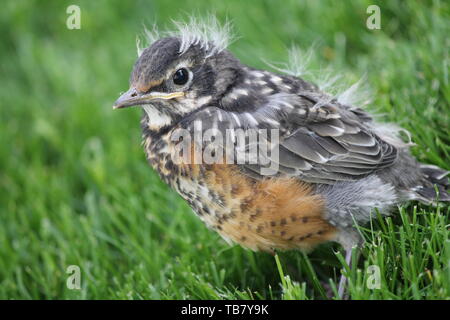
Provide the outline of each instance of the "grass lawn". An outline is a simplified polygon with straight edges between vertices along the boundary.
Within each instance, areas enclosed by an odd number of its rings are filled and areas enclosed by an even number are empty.
[[[178,195],[163,184],[147,164],[140,143],[140,110],[114,111],[110,108],[120,92],[127,90],[129,73],[136,58],[135,36],[142,32],[142,23],[170,27],[170,19],[184,17],[191,12],[202,15],[213,11],[222,22],[227,17],[232,20],[237,40],[229,47],[243,62],[255,67],[270,69],[263,61],[286,61],[288,47],[294,44],[303,49],[315,45],[310,68],[312,73],[328,68],[343,77],[339,84],[350,85],[364,75],[374,94],[374,101],[368,108],[409,130],[416,145],[411,151],[421,161],[450,169],[450,85],[449,81],[450,5],[448,1],[307,1],[225,1],[88,1],[20,1],[6,0],[0,11],[0,102],[0,299],[327,299],[327,292],[335,290],[343,266],[338,244],[323,245],[308,256],[296,251],[278,253],[277,257],[228,245],[216,234],[205,227]],[[372,224],[360,229],[367,241],[357,264],[348,272],[350,299],[450,299],[450,206],[429,207],[411,203],[397,209],[392,217],[375,219]],[[378,3],[381,9],[381,31],[366,28],[367,6]],[[81,30],[68,30],[66,7],[75,3],[81,7]],[[71,290],[66,285],[69,265],[78,265],[81,271],[81,290]],[[370,265],[379,267],[381,282],[379,289],[369,289],[365,283],[371,278]]]

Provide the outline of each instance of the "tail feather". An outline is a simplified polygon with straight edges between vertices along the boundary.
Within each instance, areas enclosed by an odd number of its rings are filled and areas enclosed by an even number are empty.
[[[414,199],[421,201],[428,204],[432,204],[438,201],[450,201],[450,193],[448,192],[450,188],[450,180],[447,176],[450,172],[433,165],[429,165],[421,164],[420,168],[426,181],[425,185],[418,186],[412,189]]]
[[[421,163],[420,168],[423,174],[427,179],[429,181],[434,184],[435,184],[448,188],[450,187],[450,180],[447,176],[450,172],[450,171],[446,171],[438,167],[433,165],[428,165],[422,164]]]

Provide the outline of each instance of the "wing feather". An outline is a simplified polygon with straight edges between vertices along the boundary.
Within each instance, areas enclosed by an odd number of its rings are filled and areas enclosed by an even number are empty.
[[[397,149],[374,133],[366,123],[372,121],[369,115],[360,109],[355,109],[341,105],[335,100],[324,102],[320,100],[320,96],[312,93],[298,94],[277,93],[269,96],[266,102],[256,108],[252,106],[252,112],[246,111],[230,111],[218,106],[211,106],[200,110],[181,122],[181,127],[193,129],[193,122],[197,120],[202,122],[203,130],[213,127],[225,135],[226,129],[279,129],[280,135],[279,143],[271,147],[278,147],[278,158],[269,155],[269,160],[278,163],[278,175],[296,176],[305,181],[316,183],[334,184],[338,181],[347,181],[356,180],[393,164],[397,157]],[[240,164],[241,169],[254,177],[262,178],[261,169],[268,166],[261,161],[254,164]]]

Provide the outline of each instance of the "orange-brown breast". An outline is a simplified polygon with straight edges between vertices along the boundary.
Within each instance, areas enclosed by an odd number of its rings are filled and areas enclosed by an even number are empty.
[[[208,206],[209,214],[201,216],[204,221],[224,237],[251,249],[256,250],[273,251],[273,249],[290,249],[295,248],[308,250],[320,243],[332,240],[336,237],[336,229],[323,218],[324,208],[324,202],[321,197],[312,193],[311,187],[295,178],[268,178],[258,181],[243,174],[234,165],[216,164],[214,165],[189,165],[189,174],[195,176],[202,181],[202,175],[210,194],[217,195],[204,200],[203,206]]]
[[[227,240],[231,240],[253,250],[262,250],[271,252],[275,249],[296,249],[308,250],[323,242],[334,240],[337,235],[337,230],[324,219],[325,202],[323,198],[313,192],[311,186],[295,178],[267,178],[260,180],[256,180],[242,173],[236,165],[224,164],[192,164],[194,159],[188,159],[191,164],[182,163],[177,165],[172,161],[173,145],[167,138],[160,140],[161,144],[169,147],[151,148],[151,139],[147,138],[144,143],[148,158],[154,169],[160,174],[161,178],[178,191],[204,222]]]

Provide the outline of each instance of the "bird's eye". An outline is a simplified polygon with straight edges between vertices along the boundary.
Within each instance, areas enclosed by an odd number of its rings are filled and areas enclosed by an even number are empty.
[[[174,73],[173,78],[173,82],[177,85],[182,85],[186,84],[189,79],[189,74],[188,70],[184,68],[180,68]]]

